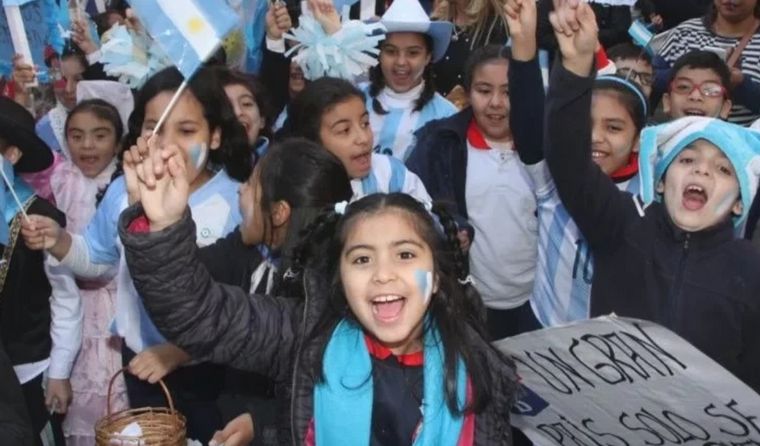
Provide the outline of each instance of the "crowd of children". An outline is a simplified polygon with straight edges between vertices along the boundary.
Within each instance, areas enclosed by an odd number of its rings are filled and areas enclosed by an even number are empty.
[[[654,0],[623,7],[579,0],[436,0],[359,1],[341,18],[342,1],[271,2],[261,36],[262,66],[257,74],[227,64],[223,50],[186,81],[177,67],[160,68],[137,84],[116,80],[84,18],[75,20],[63,53],[46,53],[55,104],[41,109],[34,68],[17,56],[0,96],[0,204],[5,210],[0,236],[0,438],[19,445],[95,445],[95,423],[109,411],[166,405],[157,381],[164,381],[187,422],[187,437],[214,445],[530,445],[530,441],[510,425],[510,410],[520,395],[517,365],[490,341],[612,313],[652,321],[678,334],[755,391],[760,393],[760,198],[760,130],[760,66],[760,0],[711,0],[700,17],[678,23]],[[288,50],[287,35],[295,26],[320,26],[323,41],[298,47],[302,53],[342,54],[355,70],[341,78],[320,75],[330,69]],[[360,20],[382,24],[375,61],[362,65],[343,52],[342,31]],[[639,47],[622,33],[637,15],[654,29],[671,28],[661,48]],[[123,26],[136,33],[136,20],[119,0],[98,21],[103,41]]]

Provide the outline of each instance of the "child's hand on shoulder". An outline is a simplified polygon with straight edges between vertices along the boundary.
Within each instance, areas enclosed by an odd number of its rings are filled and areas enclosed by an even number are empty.
[[[504,13],[512,40],[512,56],[515,60],[522,61],[532,60],[535,56],[537,46],[536,39],[537,17],[537,9],[535,0],[507,0],[504,4]]]
[[[593,69],[594,56],[598,46],[598,29],[594,12],[589,4],[580,0],[553,0],[554,10],[550,13],[549,18],[557,38],[562,57],[562,65],[569,71],[579,76],[588,77]]]

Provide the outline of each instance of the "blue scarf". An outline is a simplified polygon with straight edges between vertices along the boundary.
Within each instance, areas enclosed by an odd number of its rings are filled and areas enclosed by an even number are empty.
[[[347,444],[361,446],[368,445],[370,440],[373,397],[372,362],[364,338],[364,333],[355,323],[344,320],[338,324],[327,346],[323,360],[325,381],[314,388],[314,413],[316,446]],[[463,424],[463,417],[451,413],[447,405],[444,390],[444,351],[438,330],[432,326],[425,331],[424,344],[422,427],[413,446],[457,446]],[[459,407],[464,407],[466,395],[466,368],[460,358],[457,370],[457,388]]]

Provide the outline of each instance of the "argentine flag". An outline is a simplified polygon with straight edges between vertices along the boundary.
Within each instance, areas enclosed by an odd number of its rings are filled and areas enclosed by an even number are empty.
[[[226,36],[239,24],[240,19],[224,0],[130,0],[131,7],[148,32],[161,47],[169,58],[186,78],[190,78],[203,62],[217,50]]]

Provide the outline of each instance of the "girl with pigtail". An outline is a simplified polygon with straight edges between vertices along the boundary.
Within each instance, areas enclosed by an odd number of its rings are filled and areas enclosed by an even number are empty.
[[[509,412],[516,387],[513,363],[486,342],[481,303],[469,283],[453,220],[443,212],[439,216],[448,236],[444,240],[425,205],[405,194],[372,194],[348,205],[339,203],[316,218],[302,232],[303,240],[292,249],[292,263],[283,276],[303,299],[259,295],[214,281],[196,253],[194,225],[187,209],[186,163],[180,153],[160,149],[144,159],[126,155],[127,178],[139,192],[141,202],[123,212],[119,225],[129,267],[147,309],[164,334],[194,357],[260,373],[288,386],[292,444],[422,444],[455,445],[510,444]],[[263,197],[271,193],[263,182],[257,188]]]

